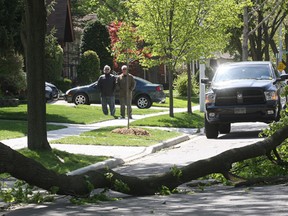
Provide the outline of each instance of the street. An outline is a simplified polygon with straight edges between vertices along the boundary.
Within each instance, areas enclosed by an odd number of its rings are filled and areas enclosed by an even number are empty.
[[[230,149],[240,147],[251,144],[260,140],[261,138],[258,137],[259,132],[263,129],[267,127],[267,124],[261,123],[235,123],[237,124],[232,124],[231,133],[224,135],[220,135],[218,139],[207,139],[203,133],[194,136],[189,140],[172,147],[168,149],[164,149],[157,153],[151,154],[143,158],[133,161],[117,169],[120,172],[124,174],[133,173],[133,175],[142,176],[154,174],[157,174],[168,171],[173,165],[180,166],[184,166],[195,161],[208,158]]]

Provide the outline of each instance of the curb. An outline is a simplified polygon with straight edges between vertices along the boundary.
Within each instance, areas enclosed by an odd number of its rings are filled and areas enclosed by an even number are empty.
[[[118,158],[114,158],[110,159],[87,166],[67,173],[67,175],[80,175],[89,171],[105,168],[109,168],[111,169],[124,164],[148,155],[152,153],[154,153],[162,149],[171,147],[180,143],[186,141],[190,139],[189,135],[184,134],[184,135],[179,136],[154,145],[146,148],[142,152],[124,159]]]

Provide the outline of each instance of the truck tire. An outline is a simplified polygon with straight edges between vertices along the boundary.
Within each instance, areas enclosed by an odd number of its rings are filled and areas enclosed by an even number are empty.
[[[220,124],[219,127],[219,132],[222,134],[226,134],[230,133],[231,129],[231,123],[226,123],[224,124]]]
[[[219,133],[218,129],[218,125],[216,124],[210,124],[207,120],[205,116],[205,133],[207,138],[210,139],[215,139],[217,138]]]

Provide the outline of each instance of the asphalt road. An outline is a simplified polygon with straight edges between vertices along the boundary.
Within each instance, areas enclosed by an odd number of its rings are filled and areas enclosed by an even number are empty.
[[[184,166],[199,160],[206,159],[219,154],[227,150],[240,147],[254,143],[260,140],[258,136],[262,129],[267,127],[267,124],[261,123],[238,123],[232,125],[231,133],[224,135],[220,135],[218,139],[207,139],[203,133],[202,134],[193,136],[190,140],[181,143],[168,149],[164,149],[159,152],[154,153],[147,156],[143,158],[133,161],[117,169],[120,172],[124,174],[129,174],[133,169],[133,174],[139,176],[145,176],[153,174],[157,174],[162,173],[168,171],[173,166]]]

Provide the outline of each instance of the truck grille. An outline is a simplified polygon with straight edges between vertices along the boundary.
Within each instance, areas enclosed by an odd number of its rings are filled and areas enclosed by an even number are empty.
[[[216,96],[215,105],[219,106],[228,105],[226,106],[233,105],[247,105],[254,104],[252,105],[259,104],[263,104],[266,102],[264,94],[262,90],[256,89],[236,89],[230,90],[224,89],[226,90],[217,90],[216,92]]]

